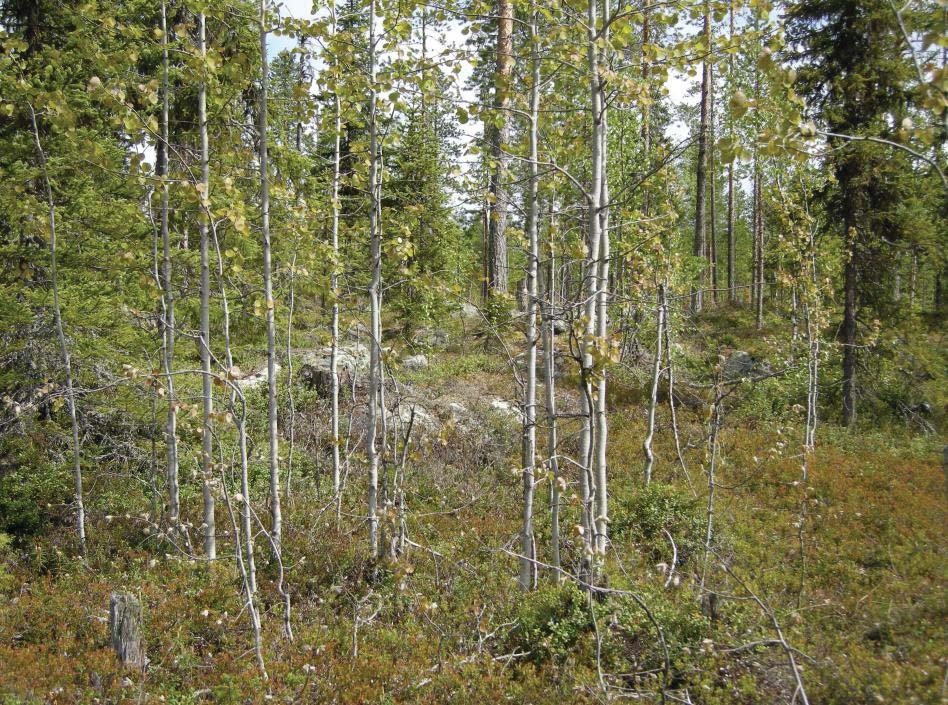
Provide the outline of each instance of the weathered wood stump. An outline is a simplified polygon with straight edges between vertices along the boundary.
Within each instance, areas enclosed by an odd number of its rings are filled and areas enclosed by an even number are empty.
[[[146,662],[142,641],[142,609],[141,604],[135,596],[127,593],[112,593],[110,601],[110,626],[112,646],[123,666],[129,669],[142,670]]]

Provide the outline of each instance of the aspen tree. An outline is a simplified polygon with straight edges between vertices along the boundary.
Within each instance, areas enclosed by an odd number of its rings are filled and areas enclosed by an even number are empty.
[[[202,374],[202,456],[201,465],[203,489],[203,527],[205,556],[210,561],[216,558],[215,498],[213,493],[212,456],[213,438],[211,428],[213,409],[210,339],[210,273],[209,250],[209,155],[207,113],[207,79],[206,14],[202,10],[198,17],[198,50],[201,61],[198,91],[198,113],[201,173],[198,191],[202,206],[199,216],[200,258],[200,355]]]
[[[379,209],[378,174],[379,168],[377,114],[376,65],[377,59],[377,44],[375,28],[376,12],[376,0],[370,0],[368,35],[369,67],[368,108],[369,150],[368,188],[370,196],[369,223],[371,281],[368,290],[371,311],[370,334],[370,359],[368,401],[368,425],[366,441],[369,468],[367,510],[369,529],[369,544],[372,557],[379,556],[378,483],[380,456],[377,437],[380,420],[382,374],[381,345],[381,236],[379,225]]]
[[[34,145],[42,177],[46,199],[49,235],[50,271],[50,285],[52,293],[54,322],[61,355],[66,385],[66,400],[71,425],[73,466],[74,499],[76,515],[76,526],[80,555],[84,562],[87,558],[87,550],[81,457],[81,448],[73,379],[71,356],[64,329],[60,301],[57,254],[57,237],[55,205],[45,152],[42,146],[39,127],[34,107],[30,103],[29,107]]]
[[[279,445],[278,433],[275,322],[275,304],[273,296],[271,268],[270,210],[268,162],[268,108],[267,104],[268,76],[266,0],[259,0],[259,35],[261,62],[261,72],[258,137],[259,153],[263,273],[267,344],[268,394],[268,428],[271,518],[271,533],[278,552],[282,539],[282,518],[280,496]]]
[[[583,519],[582,524],[586,571],[595,553],[595,480],[594,471],[595,455],[594,360],[593,356],[597,331],[596,318],[598,307],[599,263],[602,240],[600,213],[602,202],[603,144],[602,135],[604,115],[600,82],[599,48],[597,42],[599,36],[598,5],[597,0],[588,0],[586,21],[587,39],[586,45],[587,73],[591,122],[590,144],[591,154],[591,186],[585,195],[588,207],[587,226],[587,251],[584,264],[583,285],[585,300],[583,307],[583,328],[581,371],[581,404],[582,426],[580,434],[579,457],[581,468],[581,498],[583,505]]]
[[[546,281],[544,303],[545,310],[543,332],[545,383],[545,398],[547,414],[547,457],[552,477],[550,497],[551,523],[551,563],[554,573],[554,581],[558,583],[562,577],[559,569],[561,565],[560,552],[560,508],[561,478],[558,454],[558,429],[556,405],[556,347],[555,338],[556,306],[556,259],[554,214],[556,207],[555,191],[550,201],[550,222],[548,238],[549,258],[546,270]]]
[[[169,521],[172,531],[177,530],[180,519],[180,497],[178,472],[177,423],[177,406],[173,373],[175,337],[175,304],[169,224],[169,185],[168,181],[169,121],[169,64],[167,14],[167,5],[163,0],[161,6],[162,56],[161,102],[161,134],[156,151],[157,160],[156,167],[157,174],[161,180],[160,233],[162,248],[162,271],[161,284],[163,289],[164,305],[162,360],[168,404],[166,427],[166,451],[167,459],[166,478],[169,496]]]
[[[601,75],[597,83],[600,94],[601,116],[599,133],[600,149],[599,168],[601,172],[600,181],[598,210],[600,244],[599,249],[596,302],[596,329],[597,343],[604,358],[597,376],[595,437],[595,511],[596,551],[599,562],[604,559],[608,538],[607,448],[608,440],[607,383],[606,360],[611,360],[611,344],[609,338],[609,299],[611,253],[610,246],[610,201],[608,177],[608,150],[609,142],[608,119],[608,104],[605,93],[605,76]],[[602,28],[600,32],[603,38],[599,70],[603,74],[609,70],[609,28],[611,21],[609,0],[604,0]]]
[[[337,513],[341,508],[341,473],[339,419],[339,394],[340,390],[338,374],[339,318],[340,311],[339,300],[340,295],[339,282],[339,219],[340,161],[342,126],[342,108],[337,87],[333,92],[333,105],[334,109],[331,196],[331,247],[332,255],[330,279],[331,313],[331,337],[330,360],[331,395],[331,427],[333,490],[337,505]],[[336,39],[337,29],[336,9],[332,5],[332,38]],[[334,56],[334,81],[338,82],[339,76],[338,58]]]
[[[524,395],[522,440],[523,490],[523,521],[521,533],[520,585],[523,590],[530,589],[535,571],[533,548],[533,512],[536,447],[537,346],[538,342],[537,318],[538,312],[539,242],[538,189],[539,185],[538,128],[541,72],[539,52],[538,12],[531,8],[529,31],[531,74],[528,138],[529,143],[528,168],[529,172],[526,201],[526,233],[529,244],[526,269],[527,277],[526,290],[527,298],[526,321],[527,355],[527,376]]]

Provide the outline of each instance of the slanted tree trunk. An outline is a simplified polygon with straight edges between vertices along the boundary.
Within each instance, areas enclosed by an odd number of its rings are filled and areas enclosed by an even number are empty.
[[[203,521],[204,547],[206,558],[210,561],[216,559],[215,497],[213,492],[212,457],[212,445],[213,439],[211,425],[213,406],[210,343],[210,313],[209,214],[204,207],[199,217],[200,253],[200,334],[199,338],[202,381],[203,412],[202,417],[202,453],[201,464],[203,487]],[[198,116],[200,143],[201,180],[199,184],[199,195],[204,205],[209,205],[209,156],[206,101],[206,15],[201,11],[198,18],[198,50],[201,61],[201,78],[198,89]]]
[[[513,6],[511,0],[497,0],[497,39],[494,87],[494,106],[497,112],[497,124],[489,129],[492,154],[495,165],[490,175],[490,211],[488,220],[487,261],[488,293],[508,293],[507,241],[506,236],[508,197],[505,183],[509,161],[505,146],[509,141],[510,129],[509,110],[514,57],[512,46]]]
[[[43,180],[47,206],[49,234],[50,269],[50,284],[52,292],[54,323],[63,364],[66,386],[66,401],[71,424],[73,461],[74,500],[76,512],[76,524],[80,555],[85,562],[87,555],[82,469],[81,466],[81,448],[72,372],[71,357],[65,334],[60,303],[57,252],[57,236],[55,206],[45,153],[42,146],[37,118],[33,106],[29,105],[34,144]]]
[[[268,377],[268,427],[271,519],[271,532],[275,546],[279,550],[282,538],[282,519],[280,495],[280,481],[276,363],[275,317],[271,270],[271,247],[269,217],[268,132],[268,108],[267,104],[268,82],[267,34],[266,23],[266,0],[259,0],[259,36],[261,60],[261,75],[259,117],[259,151],[263,272],[264,294],[266,305],[267,359]]]
[[[696,200],[694,233],[692,254],[697,258],[706,258],[706,224],[705,219],[708,128],[711,73],[710,55],[711,51],[711,16],[709,4],[706,0],[704,7],[703,32],[705,43],[705,49],[708,54],[703,63],[700,103],[700,116],[698,138],[698,149],[696,169]],[[705,279],[703,271],[692,291],[691,308],[694,314],[702,310]]]
[[[140,671],[144,668],[146,661],[142,640],[142,607],[140,601],[133,595],[126,593],[112,593],[110,599],[110,613],[109,620],[112,646],[123,667]]]

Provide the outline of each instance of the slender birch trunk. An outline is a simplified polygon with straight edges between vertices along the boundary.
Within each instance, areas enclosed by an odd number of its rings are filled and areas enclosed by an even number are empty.
[[[540,77],[541,71],[538,45],[537,14],[534,10],[529,28],[532,78],[530,93],[529,126],[529,174],[526,209],[526,233],[529,243],[529,251],[527,261],[527,305],[526,309],[527,319],[527,374],[523,407],[522,452],[523,478],[523,519],[521,535],[521,552],[519,581],[522,589],[527,590],[531,588],[536,570],[535,563],[533,531],[534,482],[536,458],[536,398],[537,376],[536,371],[538,334],[537,325],[538,303],[538,273],[539,268],[538,203],[539,170],[538,161],[538,132]]]
[[[583,309],[584,321],[581,368],[581,411],[583,423],[580,435],[581,491],[583,506],[583,537],[585,552],[584,560],[587,572],[595,552],[594,537],[594,497],[595,493],[594,468],[594,418],[593,379],[594,374],[593,349],[595,342],[601,236],[601,224],[599,212],[602,202],[602,121],[603,115],[600,86],[599,54],[597,45],[598,33],[598,13],[597,0],[587,0],[587,65],[590,96],[590,110],[592,121],[590,140],[592,158],[591,171],[591,187],[587,195],[588,208],[587,229],[587,255],[584,267],[584,285],[581,289],[585,296]]]
[[[555,197],[551,202],[551,213],[549,238],[550,257],[547,270],[545,303],[546,311],[546,324],[543,329],[544,360],[545,366],[545,395],[548,428],[547,443],[547,455],[553,478],[550,495],[551,513],[551,564],[554,570],[554,581],[559,583],[562,577],[559,569],[561,565],[560,552],[560,472],[558,458],[558,438],[555,381],[556,377],[555,364],[556,347],[555,342],[555,329],[556,261],[555,255],[553,214],[555,210]]]
[[[65,374],[67,406],[71,424],[73,460],[74,499],[76,510],[76,524],[80,555],[85,563],[87,559],[87,549],[81,461],[81,449],[70,353],[65,334],[60,303],[57,252],[57,238],[55,206],[45,153],[42,146],[36,114],[33,106],[29,105],[35,147],[44,185],[48,214],[50,265],[50,283],[52,291],[54,322]]]
[[[341,112],[341,104],[337,91],[334,95],[334,109],[333,171],[331,191],[331,239],[332,255],[330,281],[330,294],[332,299],[331,322],[330,372],[331,380],[331,431],[332,453],[333,490],[337,505],[337,514],[341,507],[341,471],[339,421],[339,398],[340,390],[338,374],[339,318],[340,311],[339,300],[339,209],[340,162],[342,121]],[[333,37],[336,31],[334,14],[333,21]]]
[[[169,497],[169,523],[172,531],[178,531],[180,519],[180,497],[178,473],[177,424],[177,407],[173,374],[175,335],[175,304],[169,224],[169,175],[168,160],[169,138],[169,60],[167,30],[167,7],[163,0],[161,8],[162,52],[162,86],[161,133],[157,151],[157,170],[161,183],[160,234],[162,245],[162,276],[161,281],[164,299],[164,308],[162,360],[168,405],[166,425],[166,445],[167,463],[166,474]]]
[[[606,351],[609,347],[609,303],[611,254],[610,249],[610,200],[608,180],[608,107],[605,97],[604,79],[600,78],[599,84],[601,111],[601,125],[598,136],[601,144],[599,168],[601,172],[599,198],[600,245],[598,263],[598,277],[596,303],[596,331],[599,345]],[[597,379],[595,438],[595,506],[596,550],[598,561],[604,561],[608,539],[608,505],[607,472],[608,422],[607,405],[607,373],[604,364]],[[603,31],[605,42],[602,51],[600,66],[608,68],[608,29],[610,18],[609,0],[603,2]]]
[[[213,411],[210,341],[210,324],[209,213],[206,207],[201,210],[199,221],[200,249],[200,355],[202,374],[203,413],[202,418],[202,458],[201,462],[204,506],[203,515],[204,550],[208,561],[216,559],[215,497],[213,492],[211,419]],[[198,89],[198,118],[200,139],[201,180],[198,188],[202,204],[209,204],[209,157],[206,98],[206,15],[202,11],[198,17],[198,49],[201,60],[201,78]]]
[[[231,383],[228,397],[230,410],[234,418],[238,435],[238,452],[240,463],[241,500],[240,504],[241,524],[245,539],[243,545],[246,552],[241,569],[245,571],[250,591],[255,593],[257,588],[252,527],[252,509],[250,504],[249,461],[248,438],[246,428],[246,401],[235,385]],[[216,228],[212,226],[211,230],[217,263],[217,271],[223,320],[222,325],[222,339],[226,372],[229,380],[234,366],[231,343],[229,301],[227,293],[224,263]],[[240,409],[238,414],[237,403],[239,397]],[[239,545],[235,544],[235,550],[239,551]],[[223,491],[227,493],[227,488],[222,486]]]
[[[267,35],[266,22],[266,0],[259,0],[259,36],[261,60],[261,81],[259,115],[259,145],[262,245],[264,292],[266,304],[267,354],[268,374],[268,426],[271,520],[271,533],[275,546],[280,550],[282,535],[282,519],[280,494],[279,446],[276,366],[275,309],[272,286],[271,246],[269,220],[268,129],[268,108],[267,104],[268,82]]]
[[[378,515],[377,511],[379,460],[379,452],[377,446],[381,376],[381,242],[378,218],[378,155],[376,77],[376,46],[375,23],[376,1],[371,0],[370,6],[369,35],[369,166],[368,182],[370,195],[369,230],[371,251],[371,279],[368,292],[371,309],[371,340],[368,400],[368,427],[366,443],[369,468],[369,479],[367,508],[369,527],[369,541],[370,553],[374,557],[379,555]]]
[[[664,280],[659,286],[656,299],[656,346],[652,372],[652,380],[646,437],[643,443],[643,449],[645,457],[644,478],[644,483],[647,487],[651,483],[654,460],[654,454],[652,446],[654,436],[656,412],[658,399],[659,384],[661,376],[661,365],[663,358],[663,344],[665,305],[664,307],[665,294],[664,296],[665,285]]]

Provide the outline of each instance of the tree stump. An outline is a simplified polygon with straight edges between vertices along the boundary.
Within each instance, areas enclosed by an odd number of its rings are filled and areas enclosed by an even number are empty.
[[[135,596],[127,593],[112,593],[110,601],[110,625],[112,646],[123,666],[129,669],[142,670],[145,665],[145,657],[142,642],[142,609],[141,604]]]

